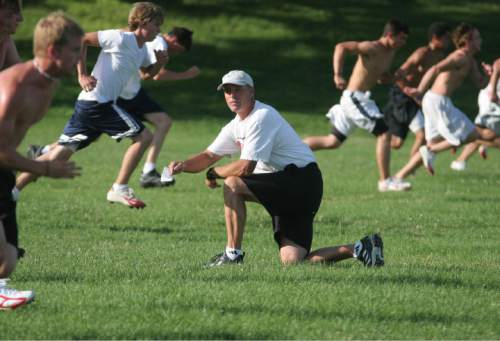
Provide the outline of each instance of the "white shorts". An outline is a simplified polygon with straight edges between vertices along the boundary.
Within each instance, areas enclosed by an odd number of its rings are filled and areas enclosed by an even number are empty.
[[[418,110],[415,116],[411,122],[409,126],[409,129],[414,133],[422,129],[424,129],[425,125],[425,121],[424,116],[421,110]]]
[[[479,94],[478,99],[479,112],[475,119],[475,124],[482,127],[490,129],[498,136],[500,135],[500,106],[496,103],[492,102],[488,93],[488,88],[486,88],[481,90]]]
[[[455,147],[461,145],[474,130],[475,126],[466,115],[453,105],[449,97],[436,94],[429,90],[425,94],[422,103],[422,107],[425,118],[425,137],[428,142],[438,137],[442,137]]]
[[[357,126],[372,133],[377,133],[374,130],[378,121],[383,119],[383,115],[374,101],[369,98],[369,93],[365,93],[357,91],[353,92],[344,89],[340,102],[340,106],[336,105],[332,107],[327,115],[335,129],[346,137],[350,135]]]

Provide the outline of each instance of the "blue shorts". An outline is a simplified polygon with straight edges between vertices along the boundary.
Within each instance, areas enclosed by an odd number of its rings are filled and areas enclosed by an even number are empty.
[[[102,103],[95,101],[89,101],[77,100],[75,106],[75,110],[72,116],[65,126],[63,134],[60,137],[58,143],[61,145],[69,146],[76,151],[85,148],[98,138],[103,132],[118,141],[126,137],[133,137],[139,135],[145,127],[140,120],[135,117],[112,102]]]
[[[119,97],[116,103],[120,107],[124,109],[129,113],[140,119],[142,121],[146,120],[144,115],[152,113],[165,113],[164,109],[155,101],[149,96],[142,86],[141,88],[135,97],[131,99],[124,99]]]

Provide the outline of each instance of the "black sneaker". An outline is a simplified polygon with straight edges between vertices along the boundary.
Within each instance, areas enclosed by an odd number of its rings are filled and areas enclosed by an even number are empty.
[[[44,147],[45,146],[37,145],[29,145],[27,152],[27,157],[33,160],[35,160],[36,159],[43,154],[42,151]]]
[[[162,182],[161,179],[161,175],[155,170],[157,169],[153,169],[153,170],[145,174],[141,174],[140,181],[140,183],[141,187],[145,188],[156,187],[164,187],[169,186],[175,184],[175,179],[169,182]]]
[[[209,267],[214,267],[226,265],[237,264],[243,263],[243,259],[245,255],[245,253],[242,254],[238,256],[237,257],[236,259],[232,260],[227,256],[225,252],[218,254],[212,258],[208,264]]]
[[[374,235],[364,237],[360,240],[355,243],[354,250],[354,257],[361,261],[365,266],[370,267],[379,267],[384,265],[383,250],[383,243],[382,239],[379,234],[372,234]]]

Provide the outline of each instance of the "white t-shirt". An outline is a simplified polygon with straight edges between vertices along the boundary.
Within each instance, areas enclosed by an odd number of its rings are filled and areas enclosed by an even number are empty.
[[[231,155],[240,153],[240,159],[258,161],[254,173],[270,173],[280,171],[290,164],[294,164],[298,167],[303,167],[310,163],[315,162],[315,158],[310,148],[306,146],[286,120],[272,107],[256,100],[253,111],[242,121],[238,115],[223,128],[215,140],[207,149],[218,155]]]
[[[151,64],[147,55],[147,51],[145,47],[139,48],[136,38],[133,32],[125,32],[118,30],[107,30],[98,32],[98,40],[101,50],[91,75],[97,79],[97,85],[91,92],[82,91],[78,97],[78,100],[82,100],[97,101],[102,103],[114,101],[118,98],[126,84],[133,75],[137,74],[140,67],[146,67]]]
[[[154,51],[167,51],[169,46],[161,34],[159,34],[154,40],[145,44],[147,52],[147,57],[150,64],[156,63],[157,59]],[[139,72],[133,74],[120,95],[121,98],[126,99],[131,99],[135,97],[139,91],[141,87],[141,80]]]

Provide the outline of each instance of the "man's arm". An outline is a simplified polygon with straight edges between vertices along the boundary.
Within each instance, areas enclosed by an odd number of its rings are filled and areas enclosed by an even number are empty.
[[[191,79],[197,77],[200,73],[200,69],[196,66],[192,66],[192,67],[185,71],[181,72],[176,72],[168,70],[164,68],[162,68],[154,78],[154,80],[164,80],[169,81],[186,80]]]
[[[82,40],[82,47],[80,57],[77,65],[78,79],[81,86],[84,91],[90,91],[95,88],[97,81],[93,76],[87,74],[86,62],[87,54],[87,46],[92,46],[99,47],[98,32],[90,32],[85,34]]]
[[[443,72],[459,68],[464,65],[465,59],[462,54],[452,53],[446,58],[430,68],[424,75],[417,89],[419,95],[424,94],[427,89],[431,86],[437,76],[442,72]]]
[[[167,51],[155,50],[154,53],[155,53],[156,61],[155,63],[150,65],[147,67],[143,67],[139,69],[141,79],[145,80],[152,79],[163,69],[164,65],[168,62],[169,57]]]
[[[489,86],[490,90],[490,99],[494,102],[499,102],[497,91],[498,82],[500,74],[500,58],[494,62],[493,66],[493,70],[491,75],[490,78]]]
[[[411,79],[409,79],[409,76],[412,76],[418,73],[418,66],[422,64],[423,60],[425,57],[428,50],[426,46],[419,48],[412,53],[408,58],[395,73],[394,77],[396,83],[400,88],[404,88]]]
[[[218,155],[207,150],[206,150],[184,161],[172,161],[169,166],[170,172],[173,174],[177,174],[183,172],[193,173],[197,173],[207,168],[222,158],[222,156]]]
[[[481,73],[480,69],[476,60],[472,60],[472,64],[471,68],[470,77],[472,81],[477,87],[482,89],[483,88],[488,84],[488,78],[485,74]],[[488,65],[483,63],[482,65],[486,73],[491,72],[491,65]]]
[[[16,131],[15,120],[22,110],[21,99],[16,97],[14,92],[4,91],[0,101],[0,167],[8,169],[29,172],[40,176],[59,177],[71,178],[79,174],[73,163],[54,161],[35,161],[24,157],[16,151],[14,141],[20,140],[20,136],[13,136],[19,131]]]
[[[338,89],[344,89],[347,85],[346,81],[343,76],[343,67],[346,53],[353,54],[369,54],[375,47],[375,43],[368,41],[361,42],[353,41],[344,42],[338,43],[335,47],[333,54],[333,66],[334,80],[335,84]]]

